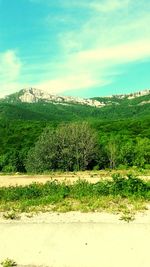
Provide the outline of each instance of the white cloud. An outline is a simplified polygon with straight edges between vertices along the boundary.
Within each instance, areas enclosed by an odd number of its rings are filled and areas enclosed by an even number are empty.
[[[61,69],[60,74],[57,79],[51,80],[38,84],[37,85],[38,88],[45,89],[53,93],[61,93],[68,90],[77,90],[89,88],[93,86],[103,86],[109,84],[113,81],[113,77],[119,74],[118,71],[114,71],[120,64],[138,61],[150,57],[150,39],[146,41],[139,41],[120,45],[112,47],[108,47],[99,49],[94,49],[77,53],[68,57],[68,58],[64,64],[60,64],[59,68]]]
[[[0,84],[1,88],[19,89],[24,86],[19,83],[22,67],[23,73],[24,83],[28,81],[37,80],[36,84],[27,84],[27,86],[33,86],[47,90],[52,93],[63,93],[64,91],[79,90],[95,86],[102,86],[113,82],[117,75],[120,75],[117,69],[131,62],[142,61],[150,57],[150,22],[149,9],[150,5],[148,1],[120,0],[83,0],[79,1],[75,0],[58,0],[54,1],[44,0],[28,0],[33,2],[55,6],[63,7],[62,13],[57,13],[51,18],[52,9],[50,15],[45,18],[43,25],[50,29],[50,37],[46,37],[47,42],[51,47],[51,39],[55,38],[56,47],[58,39],[59,51],[55,51],[58,56],[54,57],[50,55],[47,56],[47,60],[43,63],[40,59],[41,54],[36,53],[40,63],[35,64],[33,59],[33,63],[28,65],[28,60],[26,60],[26,66],[23,66],[15,51],[7,51],[0,55],[1,66],[0,67]],[[55,26],[56,34],[51,35],[51,29]],[[71,12],[68,11],[71,7]]]
[[[140,9],[136,11],[132,9],[133,0],[126,0],[122,1],[116,0],[108,1],[108,0],[100,3],[97,1],[92,1],[94,2],[87,7],[92,9],[92,14],[89,20],[79,29],[60,34],[59,38],[60,42],[60,49],[63,55],[61,63],[54,64],[57,74],[57,78],[39,84],[39,87],[49,89],[50,92],[60,93],[64,91],[82,89],[94,86],[102,86],[113,82],[117,75],[121,75],[118,71],[118,67],[123,66],[129,63],[146,60],[150,57],[150,18],[147,10],[143,11]],[[109,14],[101,15],[97,8],[94,12],[96,7]],[[127,9],[130,6],[132,12],[126,15]],[[122,13],[120,15],[120,9],[122,9]],[[114,17],[114,14],[112,10],[116,12]]]
[[[95,11],[102,12],[110,12],[127,7],[128,7],[129,4],[131,0],[104,0],[106,1],[98,2],[100,1],[95,1],[89,5],[89,7],[94,9]]]
[[[46,81],[42,83],[35,85],[40,89],[42,89],[54,94],[63,93],[64,91],[71,90],[78,90],[92,87],[100,84],[101,86],[107,84],[107,82],[103,80],[97,80],[93,77],[88,74],[84,73],[78,73],[78,75],[77,76],[73,74],[72,76],[70,73],[70,75],[58,78],[58,79]]]
[[[7,77],[8,81],[9,81],[13,80],[17,78],[20,72],[21,67],[21,63],[18,57],[17,57],[15,52],[11,50],[5,52],[0,54],[0,62],[1,60],[0,71],[1,79],[3,79],[3,77]]]
[[[103,48],[101,48],[85,51],[78,53],[78,59],[82,64],[82,62],[93,63],[95,64],[99,62],[104,64],[107,65],[112,65],[135,61],[149,57],[150,57],[150,39],[146,40],[143,40],[132,42],[125,44]]]
[[[22,65],[20,60],[17,56],[15,51],[11,50],[9,50],[3,53],[0,53],[0,63],[1,61],[0,68],[0,90],[2,87],[2,91],[0,92],[0,96],[4,96],[5,95],[9,92],[12,91],[19,89],[19,79]]]

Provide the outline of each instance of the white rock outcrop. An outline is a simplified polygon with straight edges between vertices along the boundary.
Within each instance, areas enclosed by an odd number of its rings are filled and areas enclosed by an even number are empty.
[[[76,97],[60,96],[49,94],[48,92],[44,91],[34,88],[30,88],[26,89],[23,89],[22,91],[22,95],[18,97],[21,102],[31,103],[35,103],[41,101],[47,102],[62,103],[60,104],[69,103],[77,103],[82,105],[86,105],[94,107],[101,107],[105,106],[105,104],[96,100],[80,98]]]

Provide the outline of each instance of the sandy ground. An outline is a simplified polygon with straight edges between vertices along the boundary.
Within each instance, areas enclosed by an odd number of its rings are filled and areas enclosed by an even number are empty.
[[[80,172],[75,174],[71,173],[57,174],[54,173],[50,175],[31,175],[33,176],[27,175],[0,175],[0,187],[5,186],[6,186],[27,185],[33,183],[33,182],[44,183],[51,180],[57,180],[61,182],[64,181],[68,181],[66,182],[72,183],[76,181],[80,178],[80,179],[84,179],[92,183],[96,183],[97,182],[101,179],[111,179],[110,173],[108,172],[100,173],[100,174],[89,172]],[[141,176],[140,174],[140,178],[147,180],[150,180],[150,176],[149,175]]]
[[[149,247],[150,243],[150,210],[137,215],[135,221],[128,223],[119,220],[119,216],[103,213],[90,213],[70,212],[65,214],[51,213],[39,214],[31,218],[28,218],[24,215],[19,221],[12,221],[4,220],[1,216],[0,221],[0,261],[1,261],[8,257],[15,260],[20,265],[30,265],[56,267],[108,267],[149,267],[150,265]]]
[[[25,175],[15,175],[11,176],[7,175],[3,176],[0,176],[0,186],[6,186],[13,185],[11,186],[20,185],[27,185],[33,183],[33,182],[44,183],[51,180],[56,180],[61,182],[66,181],[72,183],[78,180],[79,178],[84,179],[90,182],[96,183],[98,180],[103,178],[100,176],[96,177],[92,176],[94,177],[89,176],[91,175],[85,174],[76,175],[72,174],[63,174],[59,175],[37,175],[33,176]],[[106,176],[102,177],[106,179]],[[110,176],[107,176],[107,178],[110,178]]]
[[[150,261],[149,250],[150,242],[150,210],[136,215],[136,219],[132,222],[128,223],[120,220],[120,215],[115,215],[104,213],[82,213],[78,212],[60,213],[40,213],[30,218],[23,213],[20,220],[5,220],[1,212],[0,217],[0,262],[6,258],[10,258],[14,260],[21,266],[37,266],[60,267],[115,267],[150,267]],[[80,178],[85,179],[91,182],[96,182],[100,179],[111,177],[108,175],[97,175],[85,173],[81,174],[54,175],[28,176],[24,175],[6,176],[0,176],[0,186],[19,185],[25,185],[34,182],[40,182],[44,183],[49,180],[54,179],[61,181],[65,180],[71,182],[73,182]],[[150,176],[144,176],[143,179],[150,179]]]

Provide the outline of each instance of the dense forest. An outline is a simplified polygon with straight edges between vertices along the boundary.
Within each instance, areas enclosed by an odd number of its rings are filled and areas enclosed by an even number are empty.
[[[150,96],[148,95],[129,100],[127,99],[119,100],[114,97],[111,101],[111,105],[99,108],[76,104],[64,105],[53,103],[25,103],[0,101],[0,172],[42,172],[48,170],[68,170],[72,171],[76,170],[114,168],[126,168],[134,166],[141,168],[150,168],[150,105],[145,101],[149,101]],[[80,156],[86,152],[81,145],[83,136],[83,144],[87,138],[86,134],[89,134],[88,139],[89,142],[85,143],[87,148],[94,135],[94,140],[93,150],[88,159],[86,164],[82,164],[79,156],[78,163],[73,154],[76,149],[70,151],[70,145],[73,141],[69,138],[74,135],[71,132],[73,128],[78,129],[74,138]],[[42,163],[43,168],[35,166],[29,166],[29,162],[33,162],[37,160],[35,154],[42,155],[44,147],[49,147],[48,163]],[[63,136],[67,136],[63,148],[60,148],[64,141]],[[58,155],[56,151],[62,155],[58,165]],[[53,152],[53,165],[50,159]],[[52,147],[51,140],[53,140],[55,147]],[[68,166],[68,158],[72,162]],[[42,157],[37,159],[42,162]],[[107,101],[104,98],[100,101]],[[82,131],[85,126],[86,130]],[[70,132],[70,135],[66,135]]]

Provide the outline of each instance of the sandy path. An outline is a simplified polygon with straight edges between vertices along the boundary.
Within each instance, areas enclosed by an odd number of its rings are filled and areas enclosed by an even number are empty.
[[[51,180],[56,180],[61,182],[64,181],[70,182],[72,183],[78,180],[79,178],[87,180],[87,181],[95,183],[99,181],[99,179],[103,179],[102,178],[101,176],[96,177],[92,177],[89,175],[69,175],[63,174],[65,175],[37,175],[33,176],[23,175],[17,175],[11,176],[7,175],[3,176],[0,176],[0,186],[6,186],[13,185],[11,186],[20,185],[26,185],[30,184],[34,182],[44,183]],[[110,179],[109,175],[107,178],[109,177]]]
[[[82,172],[81,173],[75,174],[71,173],[73,174],[67,173],[69,174],[63,174],[57,175],[59,174],[45,175],[36,175],[32,176],[26,175],[6,175],[0,176],[0,187],[5,186],[25,185],[26,185],[30,184],[34,182],[44,183],[50,180],[66,181],[72,183],[76,181],[80,178],[80,179],[84,179],[92,183],[96,183],[97,182],[101,179],[110,179],[111,177],[109,173],[101,174],[98,175],[93,173],[94,174],[90,173]],[[146,180],[150,180],[150,176],[146,175],[148,176],[141,176],[139,177]]]
[[[139,215],[135,221],[129,224],[118,220],[117,216],[101,213],[94,213],[84,214],[72,212],[65,214],[59,214],[55,213],[49,214],[40,214],[37,216],[30,219],[24,217],[18,222],[12,222],[0,220],[0,261],[8,257],[14,259],[18,264],[25,265],[31,264],[31,265],[55,267],[124,267],[130,266],[135,267],[149,267],[150,258],[149,254],[150,234],[150,214],[144,215]]]

